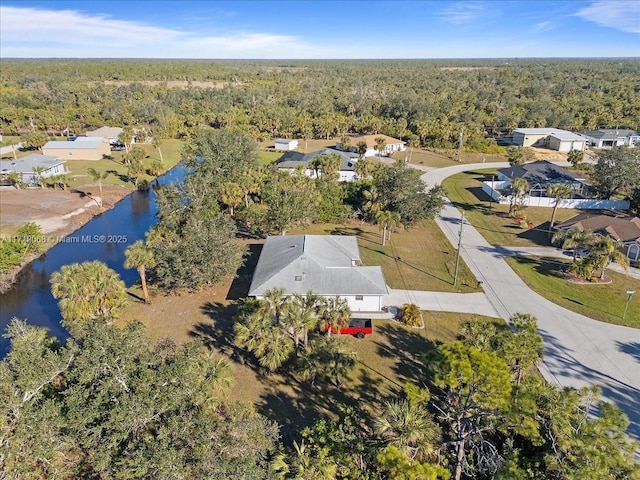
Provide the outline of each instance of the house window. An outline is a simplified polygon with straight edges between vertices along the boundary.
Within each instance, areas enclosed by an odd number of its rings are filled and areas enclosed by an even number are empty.
[[[356,301],[363,301],[363,295],[356,295],[355,298]]]
[[[302,275],[298,275],[296,276],[295,277],[295,281],[302,281]]]

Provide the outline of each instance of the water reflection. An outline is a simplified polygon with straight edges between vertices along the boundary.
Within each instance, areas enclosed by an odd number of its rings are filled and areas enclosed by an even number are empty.
[[[49,281],[51,274],[66,264],[100,259],[119,274],[128,287],[139,279],[136,270],[124,270],[124,252],[128,246],[138,240],[143,239],[149,228],[156,223],[156,216],[155,188],[148,191],[133,193],[122,200],[112,209],[95,218],[25,268],[13,289],[0,296],[0,326],[3,334],[10,319],[14,317],[27,320],[30,324],[47,327],[51,333],[59,338],[66,338],[67,332],[60,324],[60,312],[56,301],[51,294]],[[180,167],[176,167],[158,180],[160,184],[169,184],[182,178],[184,170]],[[4,338],[0,338],[0,357],[6,355],[9,342]]]

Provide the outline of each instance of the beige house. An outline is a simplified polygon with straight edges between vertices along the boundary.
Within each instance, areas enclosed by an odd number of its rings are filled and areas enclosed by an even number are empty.
[[[513,144],[522,147],[534,147],[547,148],[561,152],[568,152],[572,150],[585,150],[586,139],[569,131],[552,128],[518,128],[513,131]]]
[[[54,156],[63,160],[99,160],[111,153],[110,145],[107,139],[102,137],[78,137],[72,141],[48,141],[42,148],[42,154]]]
[[[114,127],[104,126],[92,131],[87,131],[86,134],[87,137],[97,137],[106,138],[111,145],[119,143],[118,136],[123,132],[123,128],[119,127]]]

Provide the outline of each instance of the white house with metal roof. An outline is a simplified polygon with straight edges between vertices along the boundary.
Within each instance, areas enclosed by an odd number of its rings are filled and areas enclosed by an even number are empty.
[[[299,294],[304,295],[309,292],[329,298],[337,296],[346,301],[352,312],[380,312],[382,308],[382,296],[389,294],[380,266],[362,266],[356,237],[335,235],[291,235],[289,236],[271,236],[267,237],[258,261],[248,295],[262,300],[266,292],[276,288],[285,289],[286,295]]]
[[[36,154],[32,154],[14,160],[0,161],[0,175],[7,175],[16,171],[21,174],[23,182],[31,186],[36,185],[36,178],[45,178],[66,173],[64,166],[64,161],[55,156]]]
[[[585,138],[569,131],[553,128],[518,128],[513,131],[513,143],[518,146],[525,147],[538,147],[549,148],[561,152],[568,152],[572,150],[584,150],[587,142]]]

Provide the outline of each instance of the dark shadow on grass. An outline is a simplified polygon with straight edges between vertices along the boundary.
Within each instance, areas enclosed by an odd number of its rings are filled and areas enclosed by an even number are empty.
[[[421,269],[403,260],[399,257],[391,255],[379,249],[363,246],[362,249],[370,250],[371,251],[385,256],[393,260],[397,263],[400,263],[409,267],[410,268],[430,277],[435,279],[446,283],[450,283],[450,280],[446,280],[435,275],[431,273]]]
[[[227,293],[226,300],[238,300],[247,296],[256,266],[262,250],[263,244],[259,243],[254,243],[248,245],[244,254],[242,266],[238,269]]]
[[[209,316],[213,322],[209,323],[197,323],[189,333],[190,336],[200,339],[209,349],[214,349],[225,355],[233,361],[240,364],[249,366],[256,371],[261,370],[254,355],[243,349],[236,346],[233,342],[234,337],[233,324],[233,318],[237,312],[237,304],[225,305],[220,303],[206,302],[201,308],[202,312]]]
[[[402,326],[391,323],[378,328],[378,332],[386,337],[388,344],[377,342],[377,353],[383,357],[396,359],[393,369],[402,383],[411,382],[421,386],[433,387],[433,379],[424,357],[437,350],[437,345],[421,335]]]

